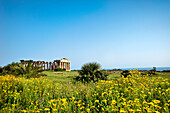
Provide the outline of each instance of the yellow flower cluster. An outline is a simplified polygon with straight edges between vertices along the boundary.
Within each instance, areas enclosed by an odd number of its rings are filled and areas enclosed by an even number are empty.
[[[93,84],[94,83],[86,84],[78,83],[74,84],[69,82],[70,83],[59,83],[53,82],[47,79],[37,78],[29,79],[21,78],[17,78],[11,75],[5,76],[0,76],[0,112],[8,112],[12,111],[15,112],[30,113],[35,112],[39,113],[43,112],[56,113],[60,112],[63,113],[67,112],[68,113],[77,112],[75,113],[108,112],[135,113],[135,112],[140,113],[151,112],[155,113],[164,112],[168,113],[170,104],[170,89],[168,79],[160,78],[148,77],[144,77],[140,76],[140,73],[136,70],[131,70],[132,77],[122,78],[115,79],[110,81],[104,81],[102,80],[97,83]]]

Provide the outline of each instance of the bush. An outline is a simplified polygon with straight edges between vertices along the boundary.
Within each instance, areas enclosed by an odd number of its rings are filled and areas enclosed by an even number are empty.
[[[66,71],[66,69],[59,68],[55,68],[57,69],[54,69],[54,71]]]
[[[101,65],[95,62],[94,63],[90,63],[84,64],[79,72],[79,76],[78,76],[75,78],[74,79],[78,81],[80,81],[84,83],[87,83],[91,81],[95,82],[99,80],[107,80],[107,78],[108,74],[106,73],[101,72],[100,68],[101,70]]]
[[[4,68],[0,67],[0,75],[2,73],[3,69]]]
[[[146,73],[149,75],[149,76],[157,74],[154,72],[156,71],[151,70]]]
[[[155,71],[151,70],[147,71],[141,74],[144,76],[145,76],[148,75],[146,76],[156,75]]]
[[[3,67],[2,71],[2,75],[11,75],[23,77],[28,78],[36,78],[41,76],[43,74],[40,72],[44,71],[42,69],[42,67],[34,66],[35,65],[31,62],[30,61],[27,65],[23,66],[19,63],[15,63],[13,62],[12,64],[8,64],[8,65]],[[43,75],[44,77],[44,74]]]
[[[130,71],[128,70],[124,70],[121,74],[121,76],[124,76],[125,78],[129,75],[131,75]]]
[[[155,71],[151,70],[149,71],[148,71],[145,73],[149,75],[147,76],[155,75],[156,74]]]
[[[164,70],[161,72],[170,72],[170,70]]]
[[[98,80],[107,80],[107,76],[110,74],[104,72],[98,71],[95,73],[95,76],[98,82]]]

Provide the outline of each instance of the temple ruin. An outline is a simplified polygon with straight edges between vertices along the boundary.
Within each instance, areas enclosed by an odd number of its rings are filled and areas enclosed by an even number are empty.
[[[42,67],[42,70],[51,70],[58,69],[59,68],[67,70],[65,71],[70,71],[70,61],[66,58],[64,58],[60,60],[55,60],[52,62],[39,61],[27,60],[20,60],[22,65],[25,66],[30,62],[33,63],[34,66],[37,66]]]

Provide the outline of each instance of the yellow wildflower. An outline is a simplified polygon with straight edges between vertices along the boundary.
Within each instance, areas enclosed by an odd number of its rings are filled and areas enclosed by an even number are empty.
[[[98,103],[99,101],[100,100],[95,100],[95,103]]]
[[[46,111],[50,111],[50,109],[48,108],[43,109]]]

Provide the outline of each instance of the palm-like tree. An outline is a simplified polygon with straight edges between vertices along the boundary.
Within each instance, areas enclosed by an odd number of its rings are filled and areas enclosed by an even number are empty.
[[[76,79],[77,80],[79,80],[83,82],[90,82],[92,80],[94,82],[99,80],[97,79],[101,79],[105,80],[108,75],[104,73],[103,73],[100,71],[101,67],[101,65],[95,62],[90,63],[84,64],[79,72],[80,77],[79,75]]]
[[[90,79],[94,81],[95,73],[99,71],[100,71],[101,67],[101,65],[95,62],[91,62],[93,63],[88,63],[83,65],[81,69],[81,71],[79,71],[79,74],[83,76],[89,76]]]

